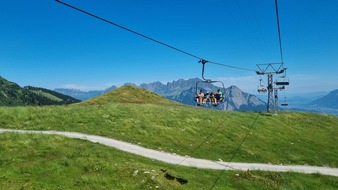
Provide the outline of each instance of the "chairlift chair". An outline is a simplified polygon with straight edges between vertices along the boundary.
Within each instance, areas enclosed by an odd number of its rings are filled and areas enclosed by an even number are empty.
[[[260,79],[260,82],[258,87],[257,88],[258,93],[266,93],[267,92],[267,88],[262,84],[262,79]]]
[[[198,97],[199,89],[202,90],[201,85],[201,83],[211,84],[214,83],[218,83],[222,85],[222,91],[219,89],[221,92],[222,93],[220,97],[220,95],[215,93],[214,96],[215,94],[214,98],[216,98],[216,104],[212,104],[211,99],[205,96],[209,94],[205,94],[202,104],[199,102],[197,102],[197,105],[202,106],[207,105],[207,103],[209,103],[213,105],[213,106],[217,106],[224,101],[225,89],[224,83],[221,81],[216,81],[209,79],[205,79],[204,77],[204,73],[205,63],[207,63],[207,61],[205,60],[200,60],[199,63],[202,63],[202,80],[197,82],[196,85],[196,94]],[[195,102],[197,99],[197,97],[195,97]]]
[[[286,107],[284,106],[288,106],[288,103],[284,102],[280,104],[282,105],[280,106]]]
[[[281,106],[288,106],[288,104],[286,100],[286,97],[284,93],[284,101],[281,103]],[[284,92],[285,93],[285,92]]]
[[[205,83],[206,84],[218,83],[222,85],[223,86],[219,89],[221,92],[222,94],[220,95],[216,93],[212,92],[211,93],[207,92],[204,95],[203,101],[201,105],[201,102],[197,102],[197,105],[202,106],[208,105],[208,102],[210,105],[217,106],[224,101],[225,89],[224,83],[221,81],[205,80],[201,80],[196,83],[196,95],[198,95],[199,91],[200,90],[202,89],[201,84]],[[216,104],[213,104],[211,97],[210,99],[210,94],[213,93],[216,100]],[[195,101],[196,101],[198,97],[199,96],[195,97]],[[223,89],[221,90],[220,90],[221,88]]]
[[[289,85],[289,79],[286,75],[286,69],[288,68],[284,68],[283,70],[284,72],[284,76],[282,76],[276,79],[275,85],[276,84],[278,86],[285,86]]]
[[[289,85],[289,81],[288,77],[284,76],[277,78],[275,84],[278,86],[285,86]]]

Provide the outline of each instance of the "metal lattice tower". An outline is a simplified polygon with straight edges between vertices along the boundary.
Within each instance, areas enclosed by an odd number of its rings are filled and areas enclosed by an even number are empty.
[[[275,113],[277,111],[279,111],[278,100],[278,88],[274,88],[274,109]]]
[[[267,112],[272,112],[270,111],[274,110],[275,105],[274,107],[273,96],[273,74],[269,73],[267,76],[268,80],[268,87],[267,85],[268,93],[268,98],[267,105],[268,103],[267,108]]]
[[[260,70],[255,72],[259,75],[267,75],[267,89],[268,93],[267,108],[267,112],[272,113],[276,113],[274,112],[278,111],[278,89],[284,89],[284,87],[282,87],[276,86],[276,85],[273,81],[273,75],[278,75],[284,73],[285,69],[284,67],[283,69],[283,63],[271,63],[267,64],[258,64],[257,66],[259,69]]]

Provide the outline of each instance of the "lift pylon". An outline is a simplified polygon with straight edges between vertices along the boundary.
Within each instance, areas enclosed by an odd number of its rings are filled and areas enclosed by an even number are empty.
[[[283,68],[283,63],[270,63],[268,64],[257,64],[257,66],[259,69],[259,70],[255,72],[259,75],[267,75],[267,90],[268,94],[267,107],[267,112],[272,113],[276,113],[274,112],[278,111],[278,90],[282,88],[283,88],[284,90],[285,86],[277,86],[273,81],[273,75],[277,75],[282,74],[285,72],[286,68]]]

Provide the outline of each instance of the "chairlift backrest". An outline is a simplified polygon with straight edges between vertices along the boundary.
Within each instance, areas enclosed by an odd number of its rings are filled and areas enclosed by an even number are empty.
[[[277,78],[275,84],[278,86],[285,86],[289,85],[289,78],[285,76],[284,76]]]

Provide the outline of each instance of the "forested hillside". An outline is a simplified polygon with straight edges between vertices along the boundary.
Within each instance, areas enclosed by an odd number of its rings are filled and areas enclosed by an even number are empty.
[[[21,88],[18,84],[9,81],[1,77],[0,78],[0,106],[14,106],[37,105],[59,105],[75,103],[80,101],[76,99],[69,96],[64,95],[47,89],[29,86]]]

